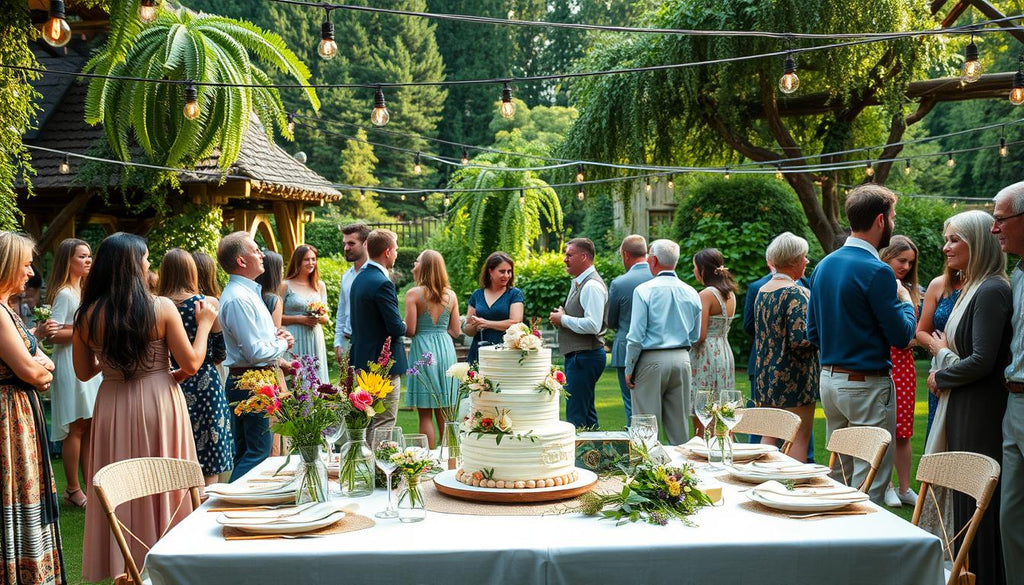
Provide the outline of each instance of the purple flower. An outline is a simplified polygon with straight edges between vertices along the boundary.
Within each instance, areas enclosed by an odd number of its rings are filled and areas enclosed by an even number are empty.
[[[423,358],[425,365],[429,366],[433,366],[435,363],[434,355],[430,352],[426,352],[423,354]]]
[[[423,365],[419,363],[421,362],[415,362],[407,371],[407,376],[415,376],[419,374],[418,366]]]
[[[336,395],[338,392],[338,388],[330,384],[325,383],[319,386],[318,391],[321,395]]]

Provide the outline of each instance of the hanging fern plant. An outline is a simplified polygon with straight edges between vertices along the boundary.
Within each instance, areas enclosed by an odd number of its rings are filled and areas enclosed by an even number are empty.
[[[288,138],[286,112],[277,89],[268,86],[273,82],[264,67],[274,68],[305,86],[305,95],[315,110],[320,104],[314,89],[308,86],[310,72],[277,34],[264,31],[248,22],[171,7],[164,2],[155,22],[146,26],[131,12],[132,0],[111,0],[112,34],[107,46],[89,62],[85,70],[104,75],[176,80],[182,83],[155,83],[97,78],[91,79],[86,104],[86,122],[103,125],[110,147],[118,158],[128,161],[133,138],[156,163],[177,168],[192,165],[209,155],[215,148],[220,150],[219,167],[226,171],[237,158],[251,117],[255,115],[271,137],[275,128]],[[196,86],[199,115],[192,121],[183,115],[187,82],[209,82],[256,86],[238,87]]]

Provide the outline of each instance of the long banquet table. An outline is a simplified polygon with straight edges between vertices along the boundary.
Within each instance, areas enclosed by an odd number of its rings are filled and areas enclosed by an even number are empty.
[[[428,512],[426,520],[412,525],[379,518],[371,529],[311,539],[224,541],[215,514],[205,510],[218,502],[213,497],[160,540],[147,556],[146,567],[154,585],[243,583],[247,585],[312,584],[525,584],[697,584],[724,583],[770,585],[820,584],[835,585],[938,585],[943,582],[941,541],[883,509],[866,515],[807,520],[790,519],[751,511],[739,486],[724,483],[724,506],[704,508],[692,518],[695,527],[674,520],[664,527],[645,524],[616,525],[613,521],[573,514],[541,516],[474,516]],[[358,499],[361,514],[369,516],[385,507],[385,495],[381,489],[372,496]],[[280,459],[263,462],[252,474],[279,464]]]

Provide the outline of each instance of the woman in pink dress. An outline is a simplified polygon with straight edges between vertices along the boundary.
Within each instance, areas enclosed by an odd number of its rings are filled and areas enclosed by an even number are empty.
[[[191,344],[177,309],[169,299],[152,296],[145,281],[149,268],[147,245],[141,237],[118,232],[106,238],[98,248],[74,326],[73,365],[79,379],[88,380],[100,372],[104,374],[95,403],[91,437],[93,470],[98,470],[111,463],[135,457],[166,457],[198,461],[186,403],[176,380],[195,374],[206,355],[207,336],[216,318],[216,309],[200,300],[196,304],[197,335]],[[135,500],[118,509],[118,517],[140,542],[128,537],[133,558],[141,560],[166,529],[193,511],[186,490]],[[101,506],[87,505],[82,572],[84,581],[95,581],[112,578],[124,572],[124,562]],[[169,353],[180,366],[180,370],[170,371]],[[94,501],[94,491],[89,480],[89,500]]]

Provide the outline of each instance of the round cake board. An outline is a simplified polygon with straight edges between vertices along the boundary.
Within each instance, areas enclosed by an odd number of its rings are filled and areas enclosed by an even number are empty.
[[[468,485],[456,480],[456,470],[450,470],[443,472],[434,478],[434,484],[439,492],[454,497],[467,500],[482,502],[509,503],[528,503],[563,500],[575,497],[590,491],[596,485],[598,477],[594,472],[576,467],[577,480],[571,484],[543,488],[521,489],[487,488]]]

